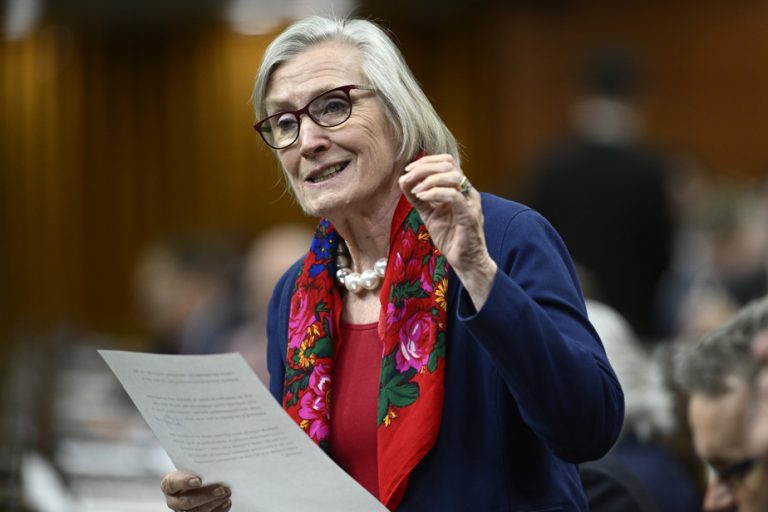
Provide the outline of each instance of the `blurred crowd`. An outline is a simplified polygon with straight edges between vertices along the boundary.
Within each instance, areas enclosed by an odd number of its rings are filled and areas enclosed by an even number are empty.
[[[132,348],[143,351],[174,354],[204,354],[239,351],[263,383],[268,383],[266,364],[266,309],[274,285],[284,270],[305,252],[311,238],[311,229],[298,224],[283,224],[264,231],[246,246],[225,237],[199,234],[174,235],[148,245],[136,260],[134,282],[135,312],[144,335],[130,347],[117,335],[99,335],[74,328],[65,328],[53,335],[22,335],[23,341],[14,345],[10,358],[3,362],[0,435],[0,509],[10,512],[152,512],[166,508],[157,482],[174,467],[122,389],[95,350]]]
[[[727,172],[706,168],[706,163],[685,148],[653,147],[643,132],[640,82],[630,59],[623,52],[612,49],[595,55],[588,68],[583,93],[572,110],[572,126],[567,137],[543,151],[532,168],[526,201],[544,214],[562,235],[578,269],[591,320],[599,333],[626,395],[626,413],[623,434],[607,458],[582,466],[582,475],[593,510],[695,511],[768,511],[768,481],[765,444],[753,441],[754,436],[768,438],[768,432],[754,427],[760,406],[755,376],[767,352],[760,352],[759,340],[768,337],[768,180],[726,180]]]
[[[172,237],[150,245],[137,261],[135,280],[136,302],[141,322],[145,326],[150,349],[160,353],[203,354],[227,352],[240,352],[264,383],[268,383],[266,364],[266,310],[273,288],[282,273],[308,249],[312,234],[309,228],[296,224],[277,225],[264,232],[244,250],[238,250],[235,243],[217,237],[194,235]]]

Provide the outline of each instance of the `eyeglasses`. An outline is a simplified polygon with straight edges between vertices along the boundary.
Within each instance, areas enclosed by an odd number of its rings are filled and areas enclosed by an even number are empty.
[[[755,466],[760,461],[760,457],[747,457],[721,468],[710,467],[712,471],[722,483],[732,489],[736,488],[740,485]]]
[[[345,85],[325,92],[309,101],[306,106],[298,110],[280,112],[269,116],[254,125],[254,129],[259,132],[266,144],[275,149],[283,149],[291,145],[298,139],[300,129],[301,117],[304,113],[316,124],[323,127],[334,127],[340,125],[350,118],[352,110],[352,101],[350,95],[350,91],[355,89],[372,91],[376,89],[371,87],[356,85]]]

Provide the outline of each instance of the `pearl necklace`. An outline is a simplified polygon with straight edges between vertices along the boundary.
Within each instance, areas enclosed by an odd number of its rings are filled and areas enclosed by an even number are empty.
[[[340,285],[344,285],[347,290],[356,293],[366,290],[374,290],[380,285],[381,279],[384,277],[387,264],[387,258],[381,258],[376,261],[373,269],[364,270],[360,273],[352,272],[350,268],[351,261],[346,244],[342,242],[338,247],[336,261],[337,270],[336,273],[336,278]]]

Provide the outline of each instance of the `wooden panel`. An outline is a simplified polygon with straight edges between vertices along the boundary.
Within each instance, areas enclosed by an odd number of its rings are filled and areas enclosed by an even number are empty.
[[[214,29],[197,35],[137,42],[79,37],[65,30],[45,29],[21,42],[5,42],[0,48],[3,119],[0,183],[3,245],[2,332],[6,335],[12,327],[41,327],[69,321],[95,329],[124,332],[136,329],[132,314],[132,275],[135,262],[143,247],[157,238],[180,232],[222,232],[242,241],[274,223],[303,219],[286,194],[271,154],[262,147],[251,127],[253,116],[248,105],[251,82],[267,38],[245,38]]]
[[[648,138],[659,146],[693,150],[717,174],[732,174],[743,177],[764,175],[767,157],[762,140],[768,128],[768,103],[763,92],[768,86],[768,44],[763,28],[768,22],[768,3],[752,0],[732,4],[718,1],[612,2],[594,0],[586,2],[485,2],[482,11],[467,4],[462,10],[452,9],[452,18],[439,25],[424,26],[424,20],[391,2],[392,8],[379,7],[404,44],[404,53],[440,110],[461,137],[468,155],[467,168],[488,188],[512,193],[527,173],[531,156],[567,130],[568,110],[578,93],[578,71],[591,51],[605,45],[618,45],[634,53],[644,74],[644,95],[640,108],[645,117]],[[452,117],[452,102],[477,106],[471,117]],[[467,95],[467,84],[476,84],[471,95]],[[465,45],[458,51],[453,44]]]
[[[0,42],[0,307],[0,337],[18,325],[47,326],[67,320],[99,331],[136,332],[131,294],[133,264],[141,250],[149,241],[173,232],[200,230],[228,233],[246,239],[278,221],[303,219],[283,189],[276,164],[249,127],[254,122],[248,103],[253,76],[269,37],[245,37],[214,26],[192,33],[174,32],[131,40],[46,26],[24,40]],[[637,2],[480,2],[481,11],[457,3],[433,24],[397,8],[398,2],[366,4],[362,12],[384,20],[394,31],[406,57],[434,103],[464,145],[466,170],[480,188],[516,195],[534,154],[565,129],[577,67],[589,50],[606,41],[619,41],[636,53],[648,77],[644,104],[649,138],[660,143],[691,148],[717,173],[751,176],[764,175],[766,162],[768,63],[768,3],[756,0],[737,3],[717,1]]]

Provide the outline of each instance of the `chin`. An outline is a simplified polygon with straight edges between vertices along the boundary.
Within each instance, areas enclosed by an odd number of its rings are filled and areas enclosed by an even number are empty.
[[[307,200],[307,198],[301,195],[297,194],[296,190],[293,185],[289,183],[287,189],[290,193],[291,197],[293,201],[302,211],[305,216],[309,217],[313,217],[322,218],[322,216],[318,210],[312,202]]]
[[[314,209],[298,201],[297,202],[298,206],[301,208],[302,212],[306,217],[315,218],[323,218],[324,216]]]
[[[330,218],[337,212],[345,206],[337,201],[329,201],[325,200],[321,201],[308,201],[304,199],[296,198],[296,201],[306,216],[316,218]]]

